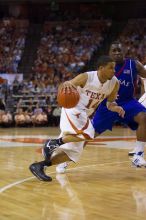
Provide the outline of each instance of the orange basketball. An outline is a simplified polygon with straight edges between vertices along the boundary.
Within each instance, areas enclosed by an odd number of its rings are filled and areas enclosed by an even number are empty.
[[[78,103],[80,98],[80,96],[76,88],[65,88],[63,89],[63,88],[58,91],[57,100],[59,105],[65,108],[69,108],[67,109],[75,107]]]

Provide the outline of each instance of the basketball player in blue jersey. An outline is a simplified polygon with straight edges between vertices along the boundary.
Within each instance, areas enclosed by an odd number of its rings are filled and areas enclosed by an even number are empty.
[[[118,105],[122,106],[125,111],[125,115],[124,118],[119,117],[118,114],[110,111],[107,108],[104,101],[97,109],[93,119],[93,126],[98,135],[107,130],[112,130],[113,125],[115,121],[118,121],[127,124],[132,130],[136,130],[136,134],[137,138],[136,146],[133,153],[132,164],[138,167],[146,166],[146,162],[143,157],[144,151],[144,147],[146,140],[146,108],[139,103],[134,97],[134,84],[136,80],[138,73],[141,77],[146,78],[146,70],[142,64],[138,61],[124,58],[124,50],[121,43],[117,42],[113,42],[110,47],[110,55],[112,59],[116,62],[115,71],[115,75],[119,80],[120,84],[120,88],[118,94],[117,100],[116,101]]]

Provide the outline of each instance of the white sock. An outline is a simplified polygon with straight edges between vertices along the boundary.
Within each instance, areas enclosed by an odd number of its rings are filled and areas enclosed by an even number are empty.
[[[144,152],[144,147],[146,143],[146,142],[136,141],[135,145],[135,149],[134,150],[137,155],[139,152]]]

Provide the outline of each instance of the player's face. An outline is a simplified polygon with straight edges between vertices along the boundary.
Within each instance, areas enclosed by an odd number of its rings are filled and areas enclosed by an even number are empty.
[[[104,73],[106,77],[107,80],[113,79],[111,78],[114,76],[115,72],[115,62],[110,62],[105,66],[104,67]]]
[[[119,63],[123,62],[124,54],[123,49],[121,44],[120,43],[118,44],[112,44],[110,48],[109,54],[112,59],[117,63]]]

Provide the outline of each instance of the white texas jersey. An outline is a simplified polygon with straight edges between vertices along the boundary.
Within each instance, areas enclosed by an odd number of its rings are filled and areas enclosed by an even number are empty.
[[[78,90],[80,94],[80,100],[76,107],[75,108],[86,110],[90,112],[91,110],[93,114],[93,112],[102,101],[110,95],[114,88],[116,83],[118,82],[118,80],[114,75],[113,78],[111,80],[107,80],[106,82],[102,84],[99,80],[97,71],[89,71],[91,72],[87,72],[88,78],[84,88],[79,87]]]

